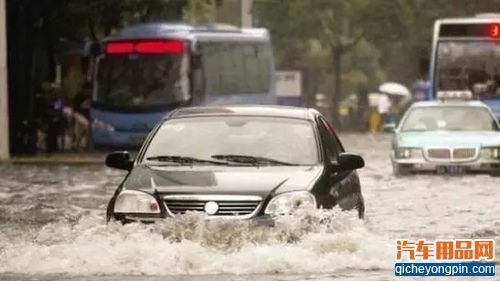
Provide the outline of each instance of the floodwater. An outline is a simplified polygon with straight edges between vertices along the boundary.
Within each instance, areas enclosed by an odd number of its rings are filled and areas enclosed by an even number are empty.
[[[348,150],[362,154],[368,164],[360,173],[366,204],[366,220],[358,220],[355,213],[335,211],[317,212],[280,220],[274,228],[257,227],[245,221],[237,222],[205,221],[197,215],[190,215],[152,225],[131,224],[124,226],[116,223],[106,224],[104,217],[105,205],[125,173],[99,166],[0,166],[0,280],[253,280],[394,280],[394,258],[394,238],[493,238],[500,246],[500,179],[485,175],[461,176],[441,176],[427,175],[396,178],[392,175],[389,159],[389,136],[345,135],[342,139]],[[499,276],[491,278],[450,278],[454,280],[500,280]],[[500,247],[496,247],[496,264],[500,261]],[[422,278],[417,280],[443,280],[447,278]]]

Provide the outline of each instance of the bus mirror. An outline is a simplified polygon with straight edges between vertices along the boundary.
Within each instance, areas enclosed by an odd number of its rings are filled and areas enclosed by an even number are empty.
[[[87,42],[85,46],[85,50],[84,51],[86,56],[93,56],[91,57],[99,56],[101,53],[102,55],[102,48],[100,43],[95,41],[91,41],[93,42]]]

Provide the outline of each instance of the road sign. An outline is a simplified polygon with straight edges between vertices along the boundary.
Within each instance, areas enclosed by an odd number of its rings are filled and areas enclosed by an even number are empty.
[[[278,97],[301,97],[302,93],[302,76],[300,71],[291,71],[288,70],[284,71],[276,71],[276,77],[275,75],[276,83],[276,92]]]

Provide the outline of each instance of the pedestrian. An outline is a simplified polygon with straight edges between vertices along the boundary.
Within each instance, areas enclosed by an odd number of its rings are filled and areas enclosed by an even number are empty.
[[[391,104],[387,94],[373,93],[371,96],[369,103],[370,108],[369,119],[369,129],[371,133],[376,133],[381,129],[382,125],[386,123],[388,118]]]
[[[374,134],[378,132],[379,128],[380,128],[381,118],[380,114],[378,112],[376,107],[370,107],[369,122],[370,133]]]
[[[90,108],[91,102],[90,97],[91,85],[87,83],[80,92],[74,97],[73,102],[73,116],[72,120],[73,128],[72,132],[73,142],[73,148],[77,150],[81,148],[87,148],[88,144],[90,125]]]
[[[64,102],[63,98],[60,94],[56,94],[53,89],[50,92],[50,96],[51,96],[47,112],[47,120],[46,141],[46,145],[47,153],[51,154],[60,151],[61,145],[60,137],[64,132],[65,123],[64,114]]]
[[[367,87],[368,86],[364,84],[359,87],[357,102],[356,120],[357,128],[360,131],[365,132],[369,130],[369,117],[371,113],[369,103],[369,95]]]
[[[36,128],[37,142],[37,146],[36,144],[37,149],[45,149],[45,145],[44,141],[46,133],[47,126],[48,112],[48,101],[46,96],[41,86],[36,88],[33,107],[33,121]]]

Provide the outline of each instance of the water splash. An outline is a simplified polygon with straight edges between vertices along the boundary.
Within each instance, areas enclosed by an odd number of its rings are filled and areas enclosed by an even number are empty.
[[[329,272],[348,268],[369,269],[388,269],[393,265],[382,262],[392,260],[391,241],[375,235],[368,230],[364,222],[357,219],[354,214],[328,211],[318,211],[311,213],[304,213],[297,216],[280,218],[274,227],[257,226],[250,221],[218,220],[206,220],[200,214],[189,214],[150,225],[138,224],[121,225],[115,222],[106,224],[100,215],[88,214],[75,222],[66,220],[48,224],[35,233],[32,240],[11,242],[7,241],[7,245],[0,249],[0,272],[39,274],[64,273],[78,275],[103,274],[162,275],[183,274],[222,274],[312,273]]]

